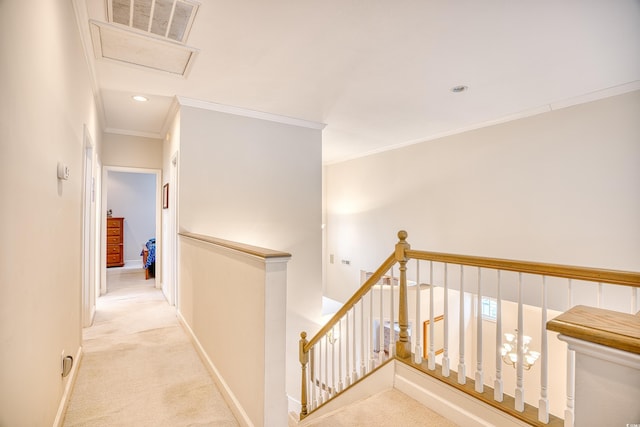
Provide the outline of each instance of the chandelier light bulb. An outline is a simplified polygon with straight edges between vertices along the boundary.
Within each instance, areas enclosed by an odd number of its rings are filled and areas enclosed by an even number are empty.
[[[501,353],[502,358],[505,364],[511,365],[515,368],[519,362],[518,351],[519,345],[520,345],[523,359],[522,363],[524,370],[529,370],[535,363],[540,356],[539,352],[529,350],[529,345],[532,341],[531,337],[526,335],[522,337],[522,344],[518,343],[517,329],[515,334],[505,332],[504,337],[506,341],[502,344]]]

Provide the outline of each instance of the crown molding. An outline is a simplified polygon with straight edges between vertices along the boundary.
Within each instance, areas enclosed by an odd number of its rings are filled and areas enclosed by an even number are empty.
[[[264,112],[233,106],[204,101],[180,96],[176,96],[179,105],[236,115],[270,121],[285,124],[317,130],[323,130],[326,124],[317,122]]]
[[[160,133],[135,131],[126,129],[110,128],[106,128],[102,131],[105,133],[124,135],[130,136],[143,137],[147,138],[163,140],[164,138]]]
[[[522,111],[495,119],[471,124],[448,131],[441,132],[424,138],[419,138],[353,155],[335,159],[322,163],[326,166],[332,165],[409,146],[479,129],[513,121],[578,105],[596,101],[602,99],[635,91],[640,89],[640,80],[635,80],[630,82],[572,97]]]

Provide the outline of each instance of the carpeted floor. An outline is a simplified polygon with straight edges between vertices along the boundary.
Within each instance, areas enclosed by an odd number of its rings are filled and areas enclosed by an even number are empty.
[[[109,293],[98,300],[96,316],[93,326],[84,330],[83,350],[84,355],[64,421],[65,426],[238,426],[237,422],[177,320],[174,308],[168,305],[160,290],[154,288],[151,280],[145,282],[143,272],[109,275]]]
[[[408,427],[457,427],[454,423],[427,408],[412,398],[395,389],[390,389],[353,404],[334,413],[305,425],[309,427],[393,427],[397,426]]]
[[[154,288],[152,280],[146,281],[141,269],[135,272],[108,272],[109,293],[98,300],[94,325],[83,331],[83,358],[63,424],[65,427],[122,426],[239,426],[177,320],[174,308],[169,306],[160,290]],[[410,427],[416,426],[453,427],[454,424],[400,392],[392,389],[356,403],[308,424],[315,427],[397,426]]]

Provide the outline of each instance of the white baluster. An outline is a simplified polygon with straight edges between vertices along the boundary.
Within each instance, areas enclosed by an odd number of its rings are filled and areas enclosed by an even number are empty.
[[[336,363],[335,356],[335,340],[334,342],[330,342],[331,352],[331,382],[330,397],[331,397],[335,396],[336,392],[336,371],[335,367]],[[335,325],[332,329],[332,330],[335,334]],[[332,337],[331,341],[333,341],[334,337]]]
[[[368,345],[369,353],[369,359],[368,372],[372,371],[374,367],[374,333],[373,302],[374,294],[373,289],[369,292],[369,319],[368,323],[369,333],[369,347]]]
[[[483,335],[482,300],[481,270],[478,267],[478,282],[477,305],[477,363],[475,377],[475,388],[476,392],[482,393],[484,385],[483,364],[483,359],[482,355],[483,349]]]
[[[317,344],[318,350],[318,386],[318,405],[321,405],[325,400],[324,389],[323,364],[324,360],[322,356],[322,339],[320,339]]]
[[[515,409],[520,412],[524,412],[524,399],[523,376],[523,346],[524,336],[523,329],[524,327],[522,293],[522,273],[519,273],[518,288],[518,305],[517,322],[518,326],[517,333],[517,341],[518,345],[517,352],[516,375],[515,404]]]
[[[328,358],[329,360],[328,347],[328,341],[325,333],[324,340],[324,346],[325,352],[324,359],[325,363],[324,370],[325,377],[324,380],[323,389],[324,401],[328,401],[330,397],[329,389]]]
[[[459,353],[458,376],[458,384],[466,384],[465,348],[465,336],[464,291],[464,269],[462,265],[460,265],[460,283],[459,290],[460,288],[459,301]]]
[[[449,326],[448,303],[449,292],[448,287],[448,279],[447,268],[448,264],[445,263],[444,266],[444,325],[443,349],[442,370],[442,375],[449,378],[450,372],[450,362],[448,354],[448,343],[449,337],[448,330]],[[433,333],[431,336],[433,337]]]
[[[421,323],[421,316],[420,283],[420,261],[416,259],[416,322],[413,329],[414,330],[413,334],[415,339],[415,352],[414,357],[415,363],[419,364],[422,363],[422,353],[421,336],[422,332]]]
[[[309,389],[311,393],[311,409],[315,409],[318,404],[317,400],[316,385],[316,377],[315,356],[316,346],[314,345],[309,352],[309,380],[311,385]]]
[[[596,307],[601,308],[602,300],[602,283],[598,283],[597,292],[597,298]]]
[[[574,407],[575,385],[575,352],[572,350],[567,350],[567,382],[566,386],[567,390],[567,399],[566,406],[564,414],[564,427],[574,427]]]
[[[352,322],[352,334],[353,336],[351,346],[352,344],[352,361],[353,363],[351,375],[352,375],[352,383],[356,382],[358,378],[357,359],[357,354],[356,350],[357,346],[356,321],[356,307],[354,303]]]
[[[433,263],[434,262],[430,261],[430,288],[429,295],[430,293],[429,310],[429,329],[428,336],[431,337],[429,341],[428,352],[428,369],[433,371],[435,368],[435,360],[434,327],[434,291],[433,268]],[[426,338],[425,343],[426,345]]]
[[[496,338],[496,348],[495,352],[496,360],[495,359],[496,367],[496,378],[494,382],[494,400],[501,402],[503,401],[503,391],[502,368],[501,348],[502,338],[502,323],[501,300],[501,273],[499,269],[497,272],[497,295],[496,299],[497,301]]]
[[[384,297],[383,299],[384,291],[383,293],[384,284],[384,280],[379,281],[380,287],[380,306],[379,329],[378,334],[379,332],[378,343],[378,367],[384,360],[384,320],[383,303]]]
[[[364,316],[364,295],[360,300],[360,363],[360,374],[362,378],[366,373],[365,350],[366,331],[365,327]],[[355,313],[354,314],[354,326],[353,324],[354,331],[354,335],[356,330]],[[354,365],[356,360],[355,353],[355,340],[354,343]],[[355,365],[354,370],[356,369]]]
[[[390,325],[389,332],[389,357],[395,356],[395,303],[394,286],[395,278],[394,273],[394,269],[392,266],[390,272],[391,277],[390,282],[390,317],[389,321]]]
[[[338,327],[338,332],[339,330],[338,336],[334,336],[334,343],[336,343],[338,347],[338,379],[337,392],[341,392],[344,388],[343,376],[342,363],[342,343],[345,342],[347,350],[349,346],[349,342],[342,338],[344,336],[342,333],[342,319],[339,320]],[[345,317],[348,318],[349,312],[347,312]],[[347,373],[349,372],[347,369]]]
[[[564,427],[574,427],[574,407],[575,385],[575,351],[567,349],[567,382],[566,386],[567,394],[566,407],[564,413]],[[568,309],[573,307],[572,279],[568,279]]]
[[[546,276],[542,276],[542,296],[541,319],[541,353],[540,357],[541,375],[541,394],[538,406],[538,420],[543,423],[548,423],[549,419],[548,383],[548,347],[546,326],[547,320],[547,293]]]
[[[638,312],[637,303],[637,298],[638,300],[637,293],[637,288],[632,286],[631,291],[631,314],[635,314]]]
[[[349,333],[349,312],[347,312],[344,318],[345,320],[345,339],[344,337],[345,345],[345,367],[346,371],[345,384],[348,387],[351,383],[351,376],[352,378],[350,367],[350,356],[349,351],[351,343]],[[355,343],[355,334],[353,340]]]

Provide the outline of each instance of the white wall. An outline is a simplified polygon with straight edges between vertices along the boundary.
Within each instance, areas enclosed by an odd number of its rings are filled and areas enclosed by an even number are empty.
[[[163,160],[163,147],[162,140],[158,139],[135,136],[105,133],[103,143],[102,161],[104,166],[112,166],[131,167],[153,169],[158,169],[162,168]]]
[[[108,171],[107,188],[108,199],[106,209],[111,209],[114,217],[124,217],[124,261],[141,261],[140,253],[146,242],[151,238],[156,238],[156,176],[152,174],[130,172]]]
[[[299,399],[299,381],[298,341],[301,330],[305,328],[300,319],[320,319],[322,293],[321,250],[322,246],[321,213],[322,186],[321,143],[321,131],[313,129],[191,107],[182,106],[180,112],[179,199],[178,203],[180,228],[192,232],[290,253],[292,257],[287,266],[287,394]]]
[[[321,131],[263,120],[183,106],[181,110],[180,161],[180,227],[192,232],[291,253],[292,259],[288,266],[288,302],[290,310],[305,314],[320,313],[321,294]]]
[[[392,252],[398,230],[407,229],[409,242],[415,249],[636,271],[640,270],[640,144],[640,92],[636,91],[527,118],[328,166],[326,170],[327,200],[327,252],[334,255],[334,263],[327,266],[327,296],[344,302],[357,287],[360,269],[372,271]],[[342,258],[351,261],[350,265],[341,264]]]
[[[83,145],[83,127],[85,123],[99,154],[101,139],[94,98],[71,1],[56,2],[34,0],[0,2],[0,94],[0,157],[4,166],[0,169],[0,233],[4,242],[0,264],[0,426],[49,426],[53,424],[70,377],[61,378],[61,352],[76,357],[81,344],[81,308]],[[65,162],[70,168],[70,180],[60,182],[56,176],[57,161]]]
[[[179,240],[180,251],[179,274],[180,280],[179,315],[193,333],[218,384],[234,413],[242,425],[268,426],[285,426],[287,417],[287,405],[285,384],[286,276],[288,257],[268,259],[181,236]]]

